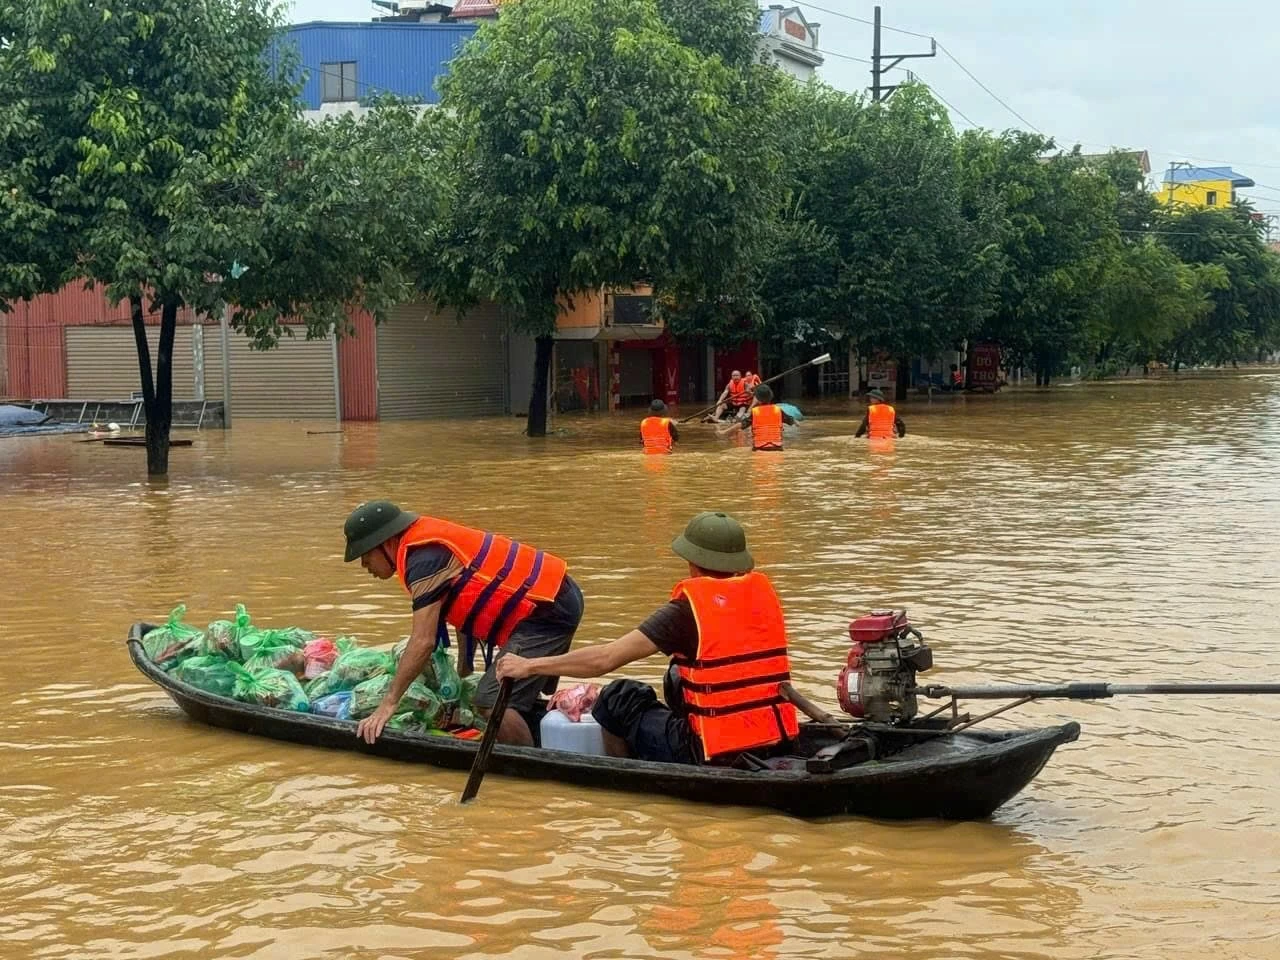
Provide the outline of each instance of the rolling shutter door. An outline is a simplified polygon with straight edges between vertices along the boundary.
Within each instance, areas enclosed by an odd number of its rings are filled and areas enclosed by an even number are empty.
[[[459,324],[454,310],[440,311],[421,301],[396,307],[377,329],[378,409],[379,419],[455,416],[502,415],[506,410],[506,377],[505,324],[498,305],[486,302],[469,310]]]
[[[70,326],[65,328],[67,375],[67,399],[98,400],[128,400],[133,393],[141,390],[141,380],[133,329],[127,326]],[[197,397],[194,375],[193,348],[193,327],[180,325],[176,330],[173,353],[172,392],[174,400],[191,400]],[[153,374],[158,346],[159,326],[147,327]]]
[[[336,407],[333,346],[329,339],[306,341],[300,327],[295,338],[282,337],[276,347],[267,351],[251,350],[247,336],[234,333],[230,335],[231,401],[232,423],[236,418],[333,419]],[[220,331],[216,325],[207,325],[203,337],[206,398],[221,401],[223,394]]]

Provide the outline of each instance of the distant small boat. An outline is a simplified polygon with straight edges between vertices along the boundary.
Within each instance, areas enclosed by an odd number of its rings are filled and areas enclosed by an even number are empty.
[[[928,819],[983,820],[1016,795],[1039,773],[1058,746],[1077,740],[1080,725],[1070,722],[1058,726],[1000,732],[967,731],[950,734],[935,726],[921,725],[906,729],[865,724],[852,739],[826,724],[802,723],[795,760],[789,768],[755,770],[652,762],[585,755],[530,747],[496,746],[487,766],[491,773],[684,800],[775,809],[799,817],[854,815],[893,820]],[[149,660],[140,639],[153,626],[138,622],[128,632],[127,651],[140,672],[166,692],[190,718],[211,726],[312,746],[342,749],[456,770],[469,770],[477,744],[472,740],[386,731],[372,746],[354,736],[355,722],[247,704],[208,693],[179,681]]]

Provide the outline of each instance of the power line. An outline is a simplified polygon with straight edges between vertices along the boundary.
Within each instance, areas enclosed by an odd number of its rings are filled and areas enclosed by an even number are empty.
[[[798,5],[852,21],[874,26],[874,21],[818,6],[801,0],[797,0]],[[881,29],[909,36],[925,39],[934,39],[927,35],[888,26],[882,25]]]
[[[817,52],[844,60],[871,65],[871,61],[868,59],[840,53],[819,48],[815,48]]]
[[[937,47],[972,80],[999,104],[1020,121],[1032,130],[1046,137],[1046,134],[1015,110],[1006,102],[996,94],[980,80],[952,54],[944,44],[938,42]]]
[[[958,115],[972,127],[976,129],[980,129],[980,125],[976,123],[948,101],[933,87],[921,80],[917,76],[917,80],[923,84],[930,92],[934,96],[953,112]]]
[[[953,113],[957,115],[972,127],[979,129],[979,125],[952,104],[933,87],[913,72],[904,67],[898,66],[890,69],[898,69],[906,71],[913,80],[921,84],[935,97]],[[871,64],[870,60],[819,48],[816,48],[819,53],[845,60],[866,64]]]

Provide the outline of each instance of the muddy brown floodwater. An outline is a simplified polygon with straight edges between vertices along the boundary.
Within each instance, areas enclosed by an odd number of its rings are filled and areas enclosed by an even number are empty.
[[[890,824],[850,818],[811,823],[771,813],[490,777],[477,804],[458,806],[463,774],[259,739],[192,724],[128,662],[126,628],[184,601],[197,624],[228,614],[239,600],[261,621],[351,632],[374,644],[408,632],[405,596],[342,562],[341,520],[357,501],[377,496],[519,537],[567,558],[588,599],[578,644],[610,639],[640,622],[683,573],[667,546],[691,513],[713,507],[738,515],[785,603],[799,685],[830,706],[849,619],[878,605],[905,605],[935,649],[935,676],[951,681],[1280,679],[1280,372],[1258,371],[1223,377],[1066,387],[907,404],[908,437],[882,452],[853,437],[853,409],[840,403],[807,420],[782,456],[756,456],[692,424],[674,458],[640,456],[633,417],[557,420],[558,436],[531,443],[514,420],[348,425],[344,435],[307,435],[308,424],[242,422],[174,451],[168,487],[144,484],[142,452],[56,438],[0,440],[3,613],[0,623],[0,957],[29,958],[741,958],[756,957],[1071,958],[1280,957],[1280,698],[1136,698],[1020,707],[1008,724],[1079,720],[1083,734],[989,822]],[[658,661],[628,671],[657,682]]]

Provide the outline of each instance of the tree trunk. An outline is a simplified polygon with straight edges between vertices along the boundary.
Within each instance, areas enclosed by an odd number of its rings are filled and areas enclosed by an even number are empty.
[[[547,430],[547,419],[549,374],[554,345],[554,336],[546,335],[536,338],[535,366],[532,391],[527,417],[526,435],[530,437],[545,437]]]
[[[153,478],[166,477],[168,472],[169,440],[172,421],[172,361],[179,301],[167,301],[162,304],[160,334],[157,351],[155,374],[153,378],[141,296],[130,296],[131,315],[138,357],[146,420],[145,431],[148,476]]]
[[[908,393],[909,365],[909,361],[900,358],[897,362],[897,371],[894,398],[896,402],[903,402],[907,399]]]

